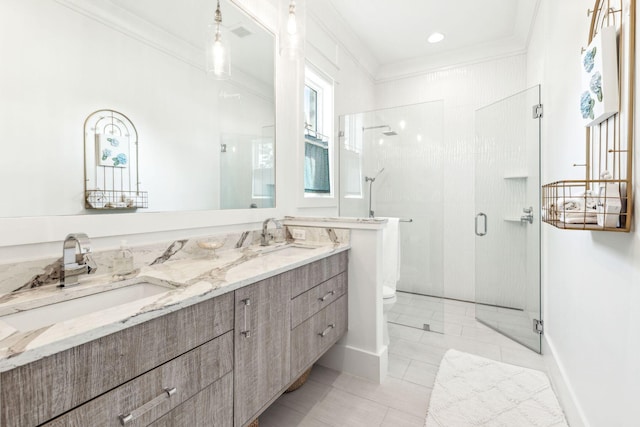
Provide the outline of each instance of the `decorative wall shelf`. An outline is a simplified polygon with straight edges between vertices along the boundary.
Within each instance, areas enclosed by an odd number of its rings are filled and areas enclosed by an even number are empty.
[[[88,116],[84,124],[85,178],[85,205],[86,209],[107,210],[130,210],[148,207],[148,192],[141,191],[138,170],[138,136],[136,128],[130,120],[123,114],[113,110],[99,110]]]
[[[635,0],[596,0],[593,9],[589,11],[591,22],[588,42],[591,46],[585,52],[581,66],[593,74],[599,74],[592,61],[596,55],[605,53],[605,49],[594,49],[592,43],[599,33],[612,32],[602,29],[612,26],[617,30],[617,70],[619,98],[618,111],[607,118],[586,128],[586,164],[576,165],[586,167],[585,180],[560,180],[542,186],[542,221],[561,229],[603,231],[629,232],[631,228],[632,206],[633,127],[634,111],[635,64]],[[589,101],[583,111],[583,117],[587,120],[594,117],[591,107],[597,102],[587,95],[602,99],[606,77],[598,75],[596,80],[591,75],[591,81],[581,98]],[[606,66],[601,73],[605,74]],[[599,85],[601,76],[603,83]]]

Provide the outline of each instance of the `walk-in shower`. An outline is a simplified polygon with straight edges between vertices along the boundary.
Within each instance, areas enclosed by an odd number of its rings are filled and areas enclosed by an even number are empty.
[[[539,88],[533,88],[477,110],[474,120],[460,119],[451,111],[445,115],[444,102],[438,101],[355,114],[340,117],[340,173],[339,177],[340,215],[357,217],[376,216],[414,220],[399,223],[401,240],[400,275],[397,284],[397,301],[387,313],[388,322],[439,332],[444,332],[446,314],[448,333],[464,335],[466,308],[454,300],[476,301],[475,314],[478,320],[538,351],[540,347],[539,324],[540,315],[539,262],[539,222],[535,216],[539,199],[539,119],[531,116],[531,106],[539,104]],[[475,212],[485,219],[486,229],[473,231]],[[533,206],[534,222],[522,222],[522,209]],[[535,332],[531,322],[537,322]]]

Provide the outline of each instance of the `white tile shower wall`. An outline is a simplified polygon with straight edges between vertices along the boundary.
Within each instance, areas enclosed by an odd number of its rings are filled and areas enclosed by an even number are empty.
[[[376,108],[384,108],[443,99],[444,105],[444,150],[443,154],[444,182],[444,202],[442,208],[444,212],[444,297],[475,301],[474,272],[475,268],[474,249],[474,217],[475,213],[474,196],[474,113],[476,109],[508,96],[525,88],[526,55],[516,55],[507,57],[463,66],[449,68],[413,77],[382,82],[376,85]]]

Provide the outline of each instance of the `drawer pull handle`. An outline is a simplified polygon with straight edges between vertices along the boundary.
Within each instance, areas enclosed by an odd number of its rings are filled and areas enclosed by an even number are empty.
[[[325,337],[328,334],[331,329],[335,328],[335,324],[331,324],[322,332],[321,332],[317,334],[321,337]]]
[[[241,330],[241,335],[245,338],[250,338],[251,336],[250,326],[247,317],[248,312],[248,308],[251,304],[251,299],[247,298],[242,300],[242,302],[244,305],[243,309],[244,321],[244,327],[242,331]]]
[[[164,388],[163,393],[140,407],[129,413],[123,415],[119,415],[119,419],[122,426],[124,426],[139,417],[153,408],[159,405],[176,393],[177,389],[175,386],[170,388]]]
[[[335,292],[334,290],[330,290],[325,296],[317,298],[321,301],[324,302],[326,299],[335,294]]]

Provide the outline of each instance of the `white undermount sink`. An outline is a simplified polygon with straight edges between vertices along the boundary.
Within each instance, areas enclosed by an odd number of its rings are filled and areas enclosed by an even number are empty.
[[[5,323],[20,331],[29,331],[88,314],[134,301],[140,299],[170,291],[170,287],[145,282],[141,282],[113,289],[109,289],[88,295],[27,309],[16,313],[1,316],[0,321]]]
[[[319,246],[296,244],[287,244],[285,245],[260,247],[257,251],[262,254],[274,254],[280,256],[292,256],[308,252],[310,250],[319,248]]]

